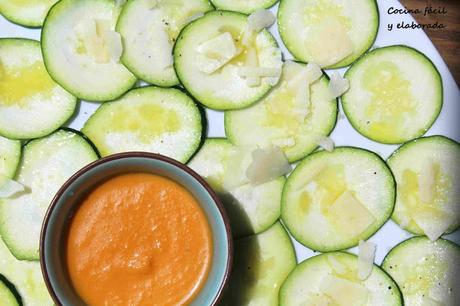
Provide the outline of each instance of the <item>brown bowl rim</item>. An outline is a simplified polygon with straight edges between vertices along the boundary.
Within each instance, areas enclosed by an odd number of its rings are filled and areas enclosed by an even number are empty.
[[[135,151],[131,152],[118,153],[101,158],[83,167],[70,177],[60,188],[51,202],[47,210],[42,224],[40,236],[39,249],[40,265],[42,274],[47,288],[54,302],[58,306],[63,306],[62,302],[58,298],[51,283],[46,267],[44,246],[45,238],[45,234],[51,214],[56,207],[57,203],[67,189],[82,175],[92,169],[100,165],[111,161],[129,158],[143,158],[157,160],[165,162],[179,168],[198,181],[211,197],[216,205],[223,220],[227,236],[228,252],[228,257],[222,282],[211,306],[217,305],[221,299],[225,288],[228,284],[233,262],[233,244],[231,228],[229,219],[223,204],[216,193],[204,179],[192,169],[186,165],[166,156],[159,154],[146,152]]]

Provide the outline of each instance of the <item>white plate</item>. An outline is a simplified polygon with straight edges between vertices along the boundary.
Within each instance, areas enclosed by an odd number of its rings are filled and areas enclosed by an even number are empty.
[[[443,79],[444,103],[441,113],[436,122],[426,135],[445,135],[460,142],[460,130],[458,122],[460,115],[460,92],[456,83],[443,60],[423,30],[419,29],[395,29],[397,22],[411,23],[415,20],[409,15],[388,15],[387,12],[390,7],[403,8],[399,2],[394,0],[379,0],[380,24],[379,32],[373,48],[399,44],[404,44],[415,48],[422,52],[430,58],[438,69]],[[380,154],[385,160],[398,146],[380,144],[369,140],[354,130],[343,114],[341,109],[336,127],[331,136],[337,145],[350,145],[365,148]],[[378,244],[375,263],[380,264],[384,257],[392,247],[411,236],[390,220],[369,240]],[[12,24],[0,16],[0,37],[22,37],[36,39],[40,39],[40,29],[29,29]],[[89,116],[95,111],[100,104],[82,101],[79,105],[73,118],[68,125],[73,128],[80,129]],[[207,110],[208,119],[209,137],[225,137],[222,112]],[[299,262],[315,254],[314,252],[294,241]],[[286,60],[293,58],[284,46],[279,36],[277,28],[275,24],[271,30],[281,46]],[[460,230],[447,236],[447,238],[460,244]],[[387,24],[394,23],[395,25],[392,31],[388,31]],[[342,73],[346,72],[345,68],[338,70]],[[276,13],[277,6],[271,10]],[[356,247],[350,251],[356,253]]]

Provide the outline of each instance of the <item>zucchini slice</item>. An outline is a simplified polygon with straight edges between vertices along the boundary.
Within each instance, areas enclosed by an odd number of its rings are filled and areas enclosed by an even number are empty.
[[[1,238],[0,239],[0,273],[12,283],[19,294],[22,300],[20,305],[31,306],[52,306],[54,304],[49,294],[43,278],[39,261],[22,261],[15,258]],[[0,295],[0,300],[2,306],[4,301]],[[26,228],[27,232],[30,228]]]
[[[336,125],[338,107],[337,100],[329,98],[329,91],[328,87],[329,81],[326,75],[309,87],[307,84],[301,83],[294,86],[288,86],[306,69],[304,64],[285,61],[280,83],[265,97],[257,104],[245,109],[225,112],[225,129],[228,140],[237,145],[249,145],[253,144],[264,145],[269,144],[276,145],[282,148],[291,163],[306,156],[318,147],[318,137],[329,135]],[[306,99],[298,99],[298,93],[303,90],[307,90]]]
[[[435,240],[443,234],[456,230],[460,225],[460,189],[458,185],[460,178],[460,144],[444,136],[431,136],[417,139],[406,143],[393,153],[388,160],[388,164],[394,174],[397,184],[397,197],[392,219],[403,228],[417,235],[427,235],[431,240]]]
[[[6,137],[14,139],[30,139],[45,136],[57,129],[67,121],[74,112],[76,105],[76,98],[55,83],[48,74],[43,63],[40,46],[40,42],[34,40],[15,38],[2,38],[0,42],[0,134]]]
[[[376,232],[389,218],[393,210],[395,199],[395,182],[390,170],[382,159],[374,153],[363,149],[350,147],[337,147],[332,152],[320,151],[307,156],[295,169],[289,177],[283,190],[281,214],[284,223],[292,235],[302,244],[314,250],[324,252],[345,249],[357,245],[360,240],[366,240]]]
[[[460,300],[460,246],[447,240],[441,239],[434,242],[429,241],[426,237],[414,237],[404,241],[393,248],[387,255],[382,264],[382,268],[391,275],[398,285],[402,292],[405,305],[438,305],[453,306],[457,305]]]
[[[403,305],[401,293],[393,279],[379,267],[374,264],[371,275],[365,280],[361,281],[358,277],[358,256],[343,252],[333,252],[315,256],[308,259],[299,264],[291,273],[281,288],[280,293],[280,306],[317,305],[363,306],[366,305],[371,306],[375,305],[398,306]]]
[[[143,87],[132,90],[118,100],[101,105],[85,124],[82,130],[96,146],[101,155],[105,156],[121,152],[132,151],[144,151],[157,153],[165,155],[184,163],[193,155],[200,145],[203,130],[201,112],[192,99],[180,90],[173,88]]]
[[[106,101],[115,99],[123,94],[135,84],[136,78],[120,61],[123,48],[120,34],[114,30],[116,21],[119,11],[119,7],[113,0],[61,0],[51,9],[45,21],[41,35],[43,55],[46,68],[53,79],[69,92],[81,99],[93,101]]]
[[[0,0],[0,13],[6,18],[12,22],[21,25],[28,27],[41,27],[49,10],[58,0]]]
[[[425,55],[414,49],[406,46],[396,45],[372,50],[356,62],[345,74],[350,83],[350,89],[342,98],[342,104],[345,114],[355,129],[364,136],[378,142],[390,144],[398,144],[423,135],[435,121],[441,111],[443,100],[442,78],[434,65]]]
[[[177,75],[184,87],[200,102],[209,108],[221,110],[236,109],[246,107],[258,101],[278,82],[282,64],[281,52],[274,37],[265,29],[257,33],[253,33],[248,27],[248,16],[239,13],[227,11],[212,11],[186,26],[179,35],[174,48],[174,64]],[[255,79],[249,76],[255,76],[256,82],[252,85],[250,81]]]
[[[23,260],[39,260],[39,239],[42,220],[52,199],[63,183],[79,169],[98,158],[91,145],[81,136],[69,130],[60,130],[46,137],[31,141],[24,147],[22,161],[15,179],[27,188],[26,192],[18,196],[0,200],[0,233],[4,241],[16,258]]]
[[[2,280],[1,274],[0,276],[0,300],[3,306],[18,306],[20,305],[18,301],[13,293],[10,289]]]
[[[278,295],[279,289],[288,275],[296,267],[296,255],[290,238],[281,223],[277,222],[268,229],[262,233],[237,240],[234,242],[235,256],[232,273],[229,282],[228,286],[224,294],[220,305],[225,306],[239,306],[252,305],[275,306],[279,306]]]
[[[350,65],[371,47],[377,35],[379,23],[378,7],[375,0],[358,0],[352,1],[330,0],[281,0],[278,12],[278,26],[281,37],[287,48],[294,56],[298,60],[305,62],[314,62],[325,68],[338,68]]]
[[[164,0],[156,1],[142,0],[127,1],[118,20],[116,28],[123,38],[124,44],[124,51],[121,59],[124,65],[134,74],[139,78],[147,82],[160,86],[173,86],[179,83],[173,67],[173,57],[172,52],[174,43],[182,28],[196,17],[208,11],[213,10],[213,6],[206,0]]]
[[[206,140],[199,152],[193,158],[188,165],[204,178],[218,194],[224,205],[229,216],[233,234],[238,237],[262,232],[268,228],[279,218],[280,214],[281,193],[286,179],[282,177],[253,187],[249,182],[242,181],[242,185],[233,182],[227,183],[233,176],[237,179],[245,175],[241,173],[234,173],[236,168],[240,168],[235,163],[246,163],[247,158],[251,156],[251,152],[249,148],[240,148],[233,146],[230,142],[225,139],[211,139]]]
[[[3,175],[9,178],[13,178],[19,163],[21,154],[21,142],[16,140],[11,140],[0,136],[0,176]]]
[[[279,0],[210,0],[215,7],[221,10],[225,10],[238,12],[246,14],[250,14],[260,9],[267,9],[275,5]]]

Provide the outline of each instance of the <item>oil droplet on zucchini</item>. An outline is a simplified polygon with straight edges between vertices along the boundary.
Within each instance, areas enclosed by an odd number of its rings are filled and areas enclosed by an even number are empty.
[[[37,94],[50,94],[51,91],[56,85],[48,74],[43,63],[38,61],[30,65],[14,70],[10,70],[4,67],[0,64],[0,105],[9,106],[16,105],[23,106],[27,100],[29,98]]]
[[[369,133],[383,135],[381,136],[391,138],[395,130],[400,130],[404,129],[404,125],[407,117],[415,114],[417,104],[411,92],[411,86],[410,81],[401,77],[402,73],[396,64],[388,61],[384,61],[373,64],[365,70],[363,78],[363,87],[369,91],[371,100],[365,110],[366,114],[369,117],[368,126]]]

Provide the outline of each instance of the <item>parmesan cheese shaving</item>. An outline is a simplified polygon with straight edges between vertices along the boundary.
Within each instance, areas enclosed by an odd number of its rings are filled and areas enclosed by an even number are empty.
[[[377,246],[375,243],[360,240],[359,244],[358,265],[358,279],[362,280],[366,280],[372,272],[374,264],[375,254]]]
[[[349,80],[346,79],[341,76],[338,72],[334,72],[331,77],[330,79],[329,86],[329,91],[332,99],[335,99],[341,96],[348,91],[350,87]]]
[[[232,35],[228,32],[225,32],[199,45],[195,50],[202,56],[198,57],[199,63],[198,61],[199,68],[203,73],[211,74],[229,62],[233,58],[239,53],[235,45]]]
[[[248,19],[247,28],[250,30],[257,32],[261,31],[262,29],[267,28],[274,24],[276,20],[276,18],[273,14],[273,13],[268,10],[263,9],[259,9],[249,15]]]
[[[123,48],[122,43],[121,36],[118,32],[112,31],[108,31],[105,38],[106,40],[106,44],[110,58],[112,62],[118,62],[123,52]]]
[[[111,24],[109,20],[101,19],[85,19],[77,23],[74,29],[78,38],[83,45],[87,55],[88,55],[94,59],[96,63],[101,63],[118,62],[123,51],[121,36],[118,32],[111,30]]]
[[[286,156],[282,150],[278,147],[272,147],[267,149],[255,149],[252,153],[252,161],[246,171],[246,175],[252,185],[258,185],[270,181],[286,174],[290,172],[292,168]]]
[[[2,174],[0,174],[0,198],[7,198],[12,197],[16,195],[25,191],[25,187],[20,183],[11,179],[6,176]]]
[[[321,69],[317,64],[313,63],[309,63],[303,70],[287,82],[287,88],[288,90],[296,92],[295,96],[296,104],[300,106],[304,117],[308,116],[311,103],[310,98],[310,85],[312,84],[321,77],[323,73]]]
[[[321,23],[317,25],[314,30],[309,33],[309,42],[306,46],[314,61],[322,67],[330,66],[336,64],[350,55],[354,52],[354,45],[348,34],[346,27],[338,20],[331,16],[323,19]]]
[[[329,255],[326,257],[329,265],[337,274],[346,274],[348,270],[347,267],[338,260],[336,258],[334,255]]]
[[[331,298],[337,305],[342,306],[359,306],[366,305],[368,300],[369,291],[366,287],[354,282],[344,279],[332,276],[333,275],[328,275],[321,280],[320,288],[321,292],[322,292]]]
[[[317,138],[317,143],[320,147],[329,152],[331,152],[333,151],[335,146],[334,141],[329,137],[325,136],[321,136]]]
[[[303,85],[304,84],[309,85],[313,83],[319,79],[322,75],[323,73],[319,65],[316,64],[312,62],[311,62],[307,64],[307,66],[301,71],[303,72],[299,73],[290,80],[289,80],[287,84],[287,88],[290,90],[295,90],[299,88],[299,86]]]
[[[245,66],[252,67],[258,67],[259,65],[258,59],[257,52],[255,47],[248,47],[246,55],[245,64]],[[260,85],[261,83],[261,78],[259,77],[246,77],[246,81],[248,86],[251,87],[255,87]]]
[[[370,212],[353,194],[351,191],[346,191],[341,195],[340,195],[330,207],[329,212],[334,219],[337,230],[341,234],[347,235],[350,237],[357,237],[372,225],[376,220],[374,216]]]
[[[456,216],[448,214],[442,214],[442,218],[435,218],[431,212],[425,211],[412,211],[411,214],[412,219],[416,224],[425,234],[431,241],[435,241],[445,233],[456,219]]]

